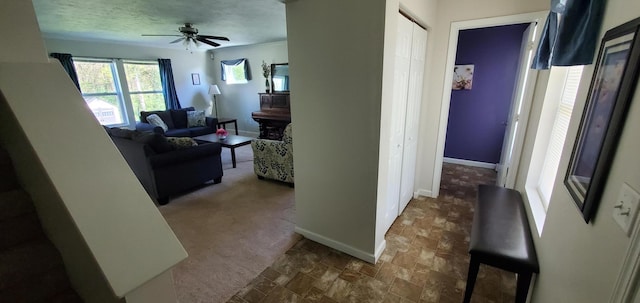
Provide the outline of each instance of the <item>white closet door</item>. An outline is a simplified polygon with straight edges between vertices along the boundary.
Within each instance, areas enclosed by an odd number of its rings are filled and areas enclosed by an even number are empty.
[[[427,31],[416,24],[412,22],[412,42],[409,79],[408,88],[405,124],[401,182],[399,215],[401,213],[413,197],[415,179],[417,156],[417,140],[419,127],[420,107],[423,94],[423,85],[427,40]]]
[[[399,207],[400,185],[402,173],[403,151],[405,120],[411,59],[411,51],[413,23],[404,17],[399,15],[398,22],[395,61],[392,108],[391,117],[389,161],[388,166],[389,170],[388,177],[387,203],[387,207],[384,220],[387,231],[399,214]]]

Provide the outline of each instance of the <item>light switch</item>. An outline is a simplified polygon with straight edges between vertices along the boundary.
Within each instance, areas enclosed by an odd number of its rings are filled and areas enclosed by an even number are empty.
[[[627,184],[623,183],[616,202],[613,209],[613,217],[614,219],[626,234],[628,236],[629,236],[637,214],[638,210],[638,205],[640,202],[640,194],[632,188]]]

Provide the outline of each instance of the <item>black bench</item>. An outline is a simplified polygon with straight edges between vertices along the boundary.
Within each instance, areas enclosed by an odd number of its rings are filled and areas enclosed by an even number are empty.
[[[515,303],[525,303],[533,273],[539,273],[539,265],[526,214],[520,193],[514,190],[490,185],[479,185],[471,233],[469,250],[470,262],[464,299],[464,303],[470,302],[480,263],[492,266],[518,274]]]

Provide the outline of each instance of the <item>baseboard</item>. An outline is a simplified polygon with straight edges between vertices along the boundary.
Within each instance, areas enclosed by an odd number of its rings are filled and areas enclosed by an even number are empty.
[[[484,168],[492,169],[496,170],[496,164],[469,160],[450,158],[445,157],[442,162],[468,166]]]
[[[418,191],[414,193],[414,197],[416,198],[420,196],[433,197],[433,192],[431,190],[419,189],[418,190]]]
[[[377,262],[384,251],[386,247],[386,240],[383,239],[383,240],[377,248],[376,247],[375,254],[375,261],[372,263],[374,264]]]
[[[300,234],[309,239],[327,246],[348,254],[352,256],[367,262],[374,264],[383,251],[386,246],[386,241],[383,242],[376,250],[375,254],[371,254],[343,243],[326,237],[321,235],[296,226],[295,228],[295,232]]]

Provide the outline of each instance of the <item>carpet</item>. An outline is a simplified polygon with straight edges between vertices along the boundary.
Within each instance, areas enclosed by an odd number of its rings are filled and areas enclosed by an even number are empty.
[[[237,168],[232,168],[230,149],[222,148],[222,160],[224,175],[220,184],[206,186],[170,200],[169,204],[158,208],[190,256],[173,269],[174,283],[179,302],[184,303],[207,302],[225,302],[258,275],[298,241],[302,237],[294,233],[295,215],[294,190],[286,184],[267,180],[258,180],[253,171],[253,157],[251,145],[236,148]]]

